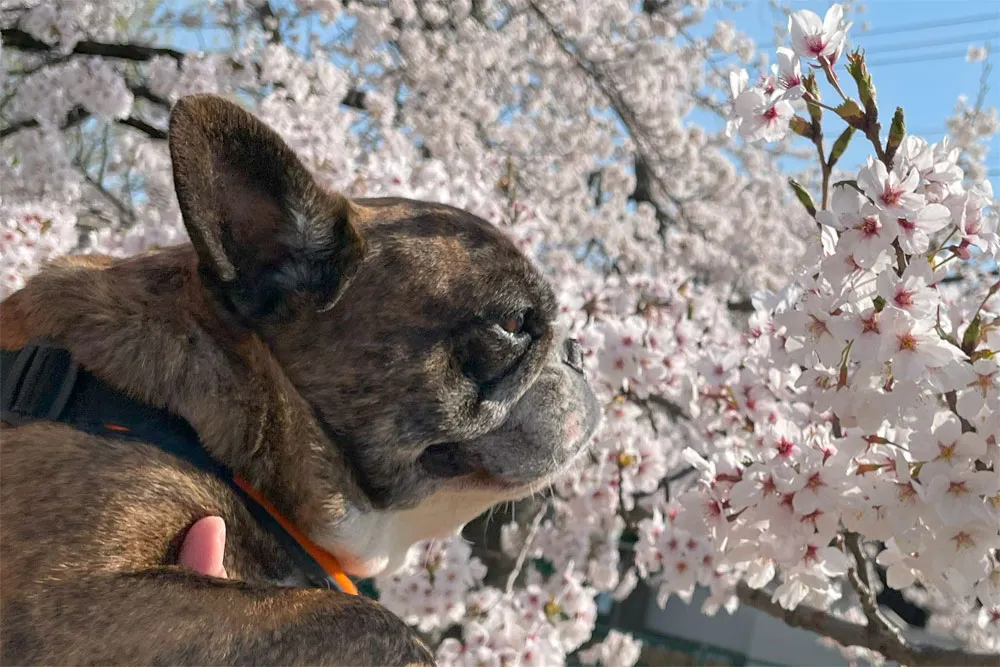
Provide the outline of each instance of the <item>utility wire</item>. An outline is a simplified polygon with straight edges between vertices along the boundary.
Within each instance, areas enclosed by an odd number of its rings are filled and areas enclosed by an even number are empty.
[[[965,43],[969,44],[976,43],[982,40],[990,40],[995,39],[998,35],[998,31],[990,31],[992,32],[979,33],[966,36],[955,36],[945,39],[934,41],[916,41],[908,43],[893,44],[885,47],[877,47],[877,53],[881,54],[889,52],[902,51],[947,45],[959,43]]]
[[[968,51],[967,50],[935,54],[930,55],[918,58],[910,57],[905,57],[887,60],[879,60],[869,63],[869,67],[873,68],[903,64],[915,64],[925,62],[966,57]],[[994,44],[990,44],[991,49]]]
[[[939,20],[896,26],[889,28],[875,29],[865,32],[860,32],[857,34],[867,37],[938,28],[975,23],[993,22],[1000,21],[1000,13],[996,12],[991,13],[967,16],[948,20]]]

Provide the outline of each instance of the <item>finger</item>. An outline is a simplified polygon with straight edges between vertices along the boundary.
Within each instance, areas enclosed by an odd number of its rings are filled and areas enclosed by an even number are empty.
[[[200,574],[224,578],[227,577],[223,562],[226,534],[225,522],[221,517],[210,516],[202,519],[193,524],[185,537],[180,550],[179,562],[182,566]]]

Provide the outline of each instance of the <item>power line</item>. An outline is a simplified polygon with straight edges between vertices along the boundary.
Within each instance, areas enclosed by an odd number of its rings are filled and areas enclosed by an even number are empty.
[[[896,26],[890,28],[876,29],[865,32],[859,32],[859,34],[867,37],[938,28],[975,23],[979,23],[1000,20],[1000,13],[993,13],[974,15],[947,20],[940,20]]]
[[[886,60],[877,60],[869,64],[870,68],[889,66],[901,64],[914,64],[932,61],[960,58],[966,57],[968,50],[958,51],[929,55],[918,58],[908,57]],[[990,44],[991,50],[994,44]]]
[[[997,31],[982,33],[965,36],[956,36],[941,40],[933,41],[916,41],[908,43],[903,43],[895,44],[883,47],[877,47],[877,53],[880,54],[890,52],[941,46],[959,43],[964,43],[971,44],[983,40],[991,40],[997,37]]]
[[[907,130],[907,134],[912,135],[926,137],[931,137],[942,136],[948,133],[948,129],[936,127],[937,128],[931,128],[911,130]]]

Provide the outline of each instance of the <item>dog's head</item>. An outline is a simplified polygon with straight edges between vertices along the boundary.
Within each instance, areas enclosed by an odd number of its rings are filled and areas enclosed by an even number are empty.
[[[497,228],[472,214],[447,206],[401,199],[350,200],[321,188],[289,148],[271,129],[237,106],[212,96],[196,95],[178,101],[170,120],[170,146],[176,190],[185,223],[198,253],[202,280],[225,307],[258,332],[327,433],[329,445],[347,465],[368,503],[325,525],[308,527],[314,538],[341,558],[349,572],[366,576],[399,564],[406,549],[416,540],[449,535],[494,503],[524,496],[544,486],[586,446],[601,413],[583,375],[578,345],[555,330],[556,303],[550,287],[535,268]]]

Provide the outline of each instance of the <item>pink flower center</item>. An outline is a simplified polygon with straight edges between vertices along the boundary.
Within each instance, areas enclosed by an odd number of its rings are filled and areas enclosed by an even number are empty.
[[[916,290],[908,290],[900,286],[896,291],[893,299],[895,304],[902,309],[906,309],[914,304],[914,300],[913,298],[916,293]]]
[[[874,311],[870,315],[861,317],[862,333],[880,333],[877,317],[879,315]]]
[[[825,322],[814,315],[810,315],[811,321],[808,326],[810,333],[817,337],[830,333],[827,325]]]
[[[961,551],[973,548],[976,546],[976,541],[968,532],[961,531],[953,536],[951,539],[955,542],[956,549]]]
[[[897,206],[904,191],[897,189],[895,189],[886,181],[883,193],[881,196],[881,201],[888,206]]]
[[[957,497],[963,497],[970,492],[969,491],[965,482],[963,481],[953,481],[949,483],[949,487],[947,491],[948,494]]]
[[[954,456],[957,445],[957,440],[950,443],[943,443],[939,441],[938,444],[939,452],[935,459],[936,460],[944,460],[950,462]]]
[[[769,476],[763,479],[761,483],[761,490],[763,495],[766,496],[777,493],[777,488],[773,478]]]
[[[907,351],[914,352],[917,348],[917,339],[911,332],[907,332],[897,336],[898,340],[898,349],[901,351]]]
[[[817,509],[807,514],[802,516],[800,520],[802,523],[811,522],[815,528],[816,524],[819,518],[825,513],[818,509]]]
[[[770,122],[776,120],[778,117],[778,113],[776,107],[772,106],[767,109],[762,115],[762,118]]]
[[[792,452],[796,444],[783,437],[777,441],[775,446],[777,450],[778,456],[785,457],[789,456]]]
[[[820,473],[817,472],[812,474],[806,483],[805,487],[814,490],[826,485],[825,484]]]
[[[869,216],[864,218],[858,228],[862,235],[868,238],[876,237],[880,235],[881,227],[880,222],[876,216]]]
[[[908,219],[904,217],[900,217],[896,220],[900,228],[900,229],[909,234],[912,234],[917,228],[917,223]]]
[[[824,43],[822,35],[813,35],[806,37],[805,41],[807,49],[816,56],[820,55],[826,49],[826,44]]]
[[[801,78],[797,75],[793,74],[789,74],[780,78],[779,82],[783,88],[788,89],[796,88],[802,84]]]

